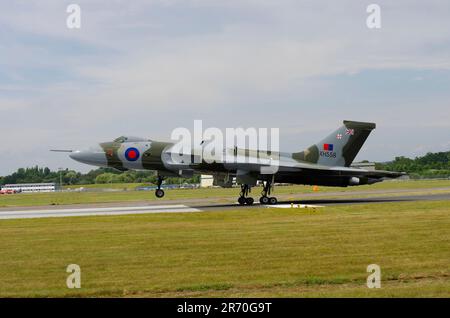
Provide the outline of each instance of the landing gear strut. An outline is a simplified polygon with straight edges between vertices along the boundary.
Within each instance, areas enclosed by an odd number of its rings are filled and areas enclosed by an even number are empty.
[[[155,191],[155,195],[157,198],[161,198],[163,197],[165,193],[164,194],[164,190],[161,189],[161,186],[164,178],[160,176],[158,176],[157,187],[158,187]]]
[[[268,181],[265,181],[262,193],[261,194],[260,203],[263,204],[270,204],[272,205],[277,204],[277,198],[275,197],[268,197],[268,195],[270,195],[272,188],[272,182]]]
[[[242,184],[241,187],[240,197],[239,197],[238,201],[240,205],[245,205],[243,204],[251,205],[254,203],[254,199],[251,197],[247,197],[249,193],[250,191],[251,193],[251,188],[250,186],[246,184]]]

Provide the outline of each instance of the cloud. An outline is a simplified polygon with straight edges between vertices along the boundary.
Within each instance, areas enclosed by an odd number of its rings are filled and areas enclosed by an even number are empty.
[[[126,133],[166,139],[172,129],[179,126],[192,127],[192,119],[204,119],[207,125],[222,127],[250,126],[265,127],[279,127],[283,138],[282,145],[291,150],[309,144],[330,131],[344,119],[360,119],[378,121],[388,134],[399,126],[410,134],[418,129],[416,123],[426,121],[420,128],[449,132],[448,91],[450,68],[450,21],[447,16],[450,4],[440,1],[379,1],[382,11],[382,29],[370,31],[366,26],[366,4],[353,1],[262,1],[250,0],[228,1],[185,0],[159,1],[78,1],[82,9],[82,29],[70,30],[65,27],[66,7],[69,3],[44,0],[15,2],[0,12],[1,59],[0,64],[0,98],[1,125],[4,130],[19,130],[14,139],[5,142],[4,149],[28,154],[20,160],[1,157],[3,173],[24,165],[32,165],[35,161],[31,153],[39,154],[41,163],[47,158],[50,166],[62,165],[60,158],[50,157],[46,151],[50,146],[77,147]],[[368,151],[366,155],[379,159],[390,159],[396,147],[380,147],[374,151]],[[445,142],[441,137],[429,142],[431,148],[440,149]],[[403,137],[395,142],[414,144],[414,140]]]

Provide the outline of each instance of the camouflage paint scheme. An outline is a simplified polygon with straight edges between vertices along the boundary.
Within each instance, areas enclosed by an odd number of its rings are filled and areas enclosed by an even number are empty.
[[[350,166],[372,130],[377,126],[373,123],[350,121],[344,121],[342,126],[321,141],[300,152],[290,153],[273,153],[262,151],[243,149],[225,149],[224,154],[230,155],[233,160],[210,163],[205,162],[195,163],[192,156],[184,156],[181,161],[173,161],[171,149],[174,144],[169,142],[161,142],[135,137],[120,137],[113,141],[102,143],[88,150],[71,152],[70,157],[80,162],[103,167],[111,167],[122,171],[131,170],[154,170],[161,176],[173,176],[190,177],[195,173],[210,174],[214,175],[215,184],[223,186],[231,186],[232,177],[237,177],[237,183],[253,186],[259,180],[272,182],[332,186],[349,186],[375,183],[381,181],[385,178],[394,178],[404,175],[404,173],[361,169]],[[261,173],[261,168],[269,165],[258,162],[257,158],[274,158],[278,158],[277,172],[271,173]]]

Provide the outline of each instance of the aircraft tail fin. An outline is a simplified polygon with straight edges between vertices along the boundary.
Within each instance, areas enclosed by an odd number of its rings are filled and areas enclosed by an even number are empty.
[[[342,166],[349,167],[369,135],[372,130],[376,128],[376,124],[374,123],[352,121],[344,120],[343,125],[318,143],[311,146],[304,151],[293,154],[293,158],[299,160],[329,166]]]

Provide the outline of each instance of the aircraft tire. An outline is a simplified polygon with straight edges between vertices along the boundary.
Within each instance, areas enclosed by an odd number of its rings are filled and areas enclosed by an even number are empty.
[[[262,196],[260,199],[260,203],[265,205],[268,204],[269,204],[269,198],[266,196]]]
[[[244,202],[248,205],[253,205],[254,201],[254,199],[250,197],[249,197],[244,200],[247,202]]]
[[[272,197],[269,199],[269,203],[272,205],[278,204],[276,203],[278,202],[276,197]]]
[[[165,194],[163,190],[161,189],[157,189],[155,192],[155,196],[158,198],[162,198]]]
[[[245,197],[239,197],[238,202],[241,206],[242,205],[246,204],[246,200]]]

